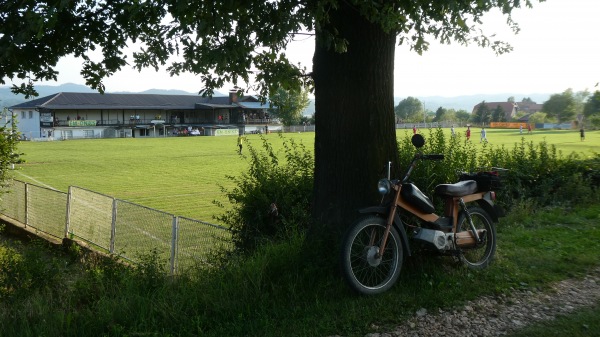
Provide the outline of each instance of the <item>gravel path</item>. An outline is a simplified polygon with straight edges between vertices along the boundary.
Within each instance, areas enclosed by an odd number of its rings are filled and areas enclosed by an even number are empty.
[[[440,309],[436,312],[429,313],[424,309],[418,310],[412,318],[388,332],[376,333],[369,333],[365,337],[394,337],[398,336],[417,337],[442,336],[459,336],[463,337],[476,336],[500,336],[523,328],[528,325],[542,321],[552,320],[560,315],[564,315],[584,307],[588,307],[600,302],[600,268],[597,268],[582,280],[568,279],[555,284],[549,292],[514,291],[511,295],[484,297],[469,302],[463,306],[448,311]]]

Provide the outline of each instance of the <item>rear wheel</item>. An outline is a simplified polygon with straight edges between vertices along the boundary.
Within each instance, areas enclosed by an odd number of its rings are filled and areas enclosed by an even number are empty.
[[[475,228],[479,234],[481,241],[472,245],[459,247],[459,260],[468,267],[478,269],[482,269],[488,266],[493,259],[496,249],[496,233],[495,228],[488,214],[482,209],[478,207],[469,207],[468,210],[473,222]],[[466,212],[461,212],[458,223],[458,232],[472,231]]]
[[[400,275],[403,259],[402,241],[396,229],[392,226],[386,242],[385,248],[381,255],[378,254],[386,226],[386,221],[381,217],[371,215],[358,220],[353,224],[346,234],[342,244],[341,267],[345,279],[352,288],[362,294],[371,295],[381,293],[392,287]]]

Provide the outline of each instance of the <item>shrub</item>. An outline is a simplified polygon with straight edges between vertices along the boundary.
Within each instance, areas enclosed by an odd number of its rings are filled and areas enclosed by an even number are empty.
[[[288,237],[292,234],[303,231],[308,227],[310,220],[310,205],[312,198],[314,162],[312,151],[307,151],[304,145],[297,143],[292,139],[286,139],[280,134],[278,135],[283,141],[283,156],[279,156],[265,138],[261,135],[262,147],[262,152],[248,144],[250,166],[249,170],[238,177],[229,176],[225,177],[233,182],[236,187],[231,190],[221,189],[231,203],[233,207],[215,218],[230,227],[236,249],[241,252],[249,252],[262,243],[277,239]],[[218,206],[223,207],[219,202],[215,201]],[[246,158],[244,154],[239,156]]]
[[[575,153],[564,158],[555,146],[550,146],[545,142],[538,143],[526,142],[524,138],[512,148],[493,146],[485,142],[480,148],[463,135],[447,136],[441,128],[428,130],[425,136],[427,140],[422,152],[427,153],[440,153],[445,155],[444,161],[426,161],[419,164],[410,179],[433,199],[431,193],[437,184],[458,181],[458,173],[487,170],[493,167],[509,168],[503,175],[503,188],[498,194],[498,202],[508,209],[526,201],[530,204],[545,206],[557,205],[568,206],[597,200],[598,181],[600,181],[600,157],[590,160],[583,160]],[[314,160],[311,151],[307,151],[302,144],[298,144],[279,135],[283,140],[283,157],[276,153],[265,138],[261,136],[262,152],[248,144],[250,169],[238,177],[227,177],[236,187],[231,190],[222,189],[233,207],[215,218],[229,226],[233,234],[233,242],[238,251],[248,253],[263,243],[289,237],[308,228],[310,221],[310,204],[312,197]],[[400,168],[406,169],[415,152],[409,135],[398,140]],[[272,212],[272,205],[276,206],[277,212]],[[225,207],[215,201],[218,206]]]
[[[7,298],[14,298],[20,296],[24,296],[30,292],[44,288],[56,286],[64,266],[59,261],[48,256],[48,244],[40,240],[36,240],[25,246],[20,246],[16,243],[14,247],[8,246],[0,246],[0,299]]]
[[[431,193],[437,184],[457,181],[457,172],[485,170],[494,167],[508,168],[507,172],[502,174],[503,188],[498,194],[499,202],[508,209],[526,200],[542,206],[557,205],[570,205],[597,201],[598,197],[596,192],[600,185],[600,156],[591,159],[583,160],[576,152],[564,158],[554,145],[550,146],[544,141],[539,143],[526,142],[524,138],[511,149],[502,146],[498,147],[485,143],[479,149],[461,134],[446,136],[442,129],[430,129],[425,136],[426,144],[422,149],[423,153],[438,153],[446,155],[444,161],[431,161],[421,162],[410,178],[425,193]],[[409,135],[398,142],[401,168],[405,169],[416,151],[410,141]]]

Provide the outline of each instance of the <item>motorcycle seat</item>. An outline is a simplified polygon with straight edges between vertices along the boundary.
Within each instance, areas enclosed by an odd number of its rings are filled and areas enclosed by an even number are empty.
[[[434,192],[436,195],[445,196],[460,197],[471,194],[477,192],[477,183],[473,180],[466,180],[462,181],[452,184],[440,184],[435,187]]]

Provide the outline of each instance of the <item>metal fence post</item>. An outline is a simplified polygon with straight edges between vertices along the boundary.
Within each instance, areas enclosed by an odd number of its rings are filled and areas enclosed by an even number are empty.
[[[170,267],[171,271],[170,269],[171,276],[174,276],[176,271],[176,267],[177,259],[176,257],[177,253],[178,231],[178,229],[179,217],[175,216],[173,216],[172,221],[172,233],[171,248]]]
[[[25,183],[24,199],[25,220],[25,227],[27,227],[29,223],[28,206],[28,193],[29,187],[28,189],[29,184],[27,183]]]
[[[68,189],[67,197],[66,212],[66,218],[65,225],[64,238],[68,238],[68,235],[70,223],[71,203],[72,193],[71,186],[69,186]]]
[[[115,247],[116,225],[117,215],[117,201],[114,197],[112,200],[112,213],[111,230],[110,245],[109,252],[114,255]]]

